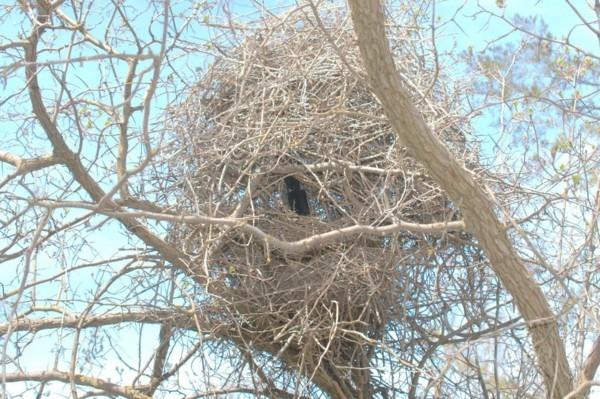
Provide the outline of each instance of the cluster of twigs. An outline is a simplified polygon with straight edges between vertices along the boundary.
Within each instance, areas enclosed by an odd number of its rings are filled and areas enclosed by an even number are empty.
[[[351,395],[351,383],[369,374],[367,370],[375,353],[373,343],[385,335],[388,320],[407,321],[406,306],[417,306],[419,280],[439,247],[461,246],[469,241],[451,241],[441,229],[434,237],[398,229],[386,232],[377,229],[408,223],[418,224],[444,223],[458,218],[446,197],[398,142],[378,102],[368,88],[350,26],[340,20],[325,21],[314,17],[289,17],[297,19],[260,30],[229,50],[225,49],[174,115],[180,146],[186,154],[179,166],[186,173],[179,186],[182,210],[207,216],[236,219],[240,223],[221,228],[213,225],[188,227],[178,226],[172,237],[199,261],[211,279],[209,290],[224,311],[219,317],[239,327],[238,339],[294,365],[324,388]],[[392,36],[398,66],[430,126],[459,155],[467,154],[461,120],[452,113],[452,95],[438,88],[436,66],[426,65],[409,33],[399,30]],[[312,213],[308,217],[295,214],[287,201],[284,177],[294,176],[306,191]],[[288,243],[307,242],[303,250],[291,251],[271,245],[241,227],[249,224],[269,236]],[[410,323],[426,323],[437,317],[425,311]],[[475,161],[470,153],[465,162]],[[366,234],[352,233],[363,228]]]

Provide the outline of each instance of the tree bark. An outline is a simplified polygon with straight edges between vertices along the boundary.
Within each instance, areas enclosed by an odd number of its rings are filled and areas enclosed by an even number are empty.
[[[490,261],[492,267],[504,286],[511,295],[518,309],[526,321],[532,338],[540,369],[543,375],[548,397],[558,399],[568,394],[572,388],[572,380],[564,346],[558,332],[557,322],[542,291],[516,253],[503,226],[495,215],[492,202],[481,187],[430,130],[403,87],[387,43],[382,5],[379,0],[348,0],[359,47],[368,76],[369,83],[374,93],[382,103],[384,110],[400,141],[413,151],[415,158],[427,168],[431,175],[461,209],[468,230],[475,235]]]

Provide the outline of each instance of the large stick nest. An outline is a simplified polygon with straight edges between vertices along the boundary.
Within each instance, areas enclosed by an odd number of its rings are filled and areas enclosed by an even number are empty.
[[[234,216],[281,240],[292,241],[355,224],[381,226],[400,221],[419,223],[439,222],[458,217],[446,196],[399,143],[379,103],[368,88],[351,27],[337,19],[325,35],[315,20],[303,16],[262,29],[230,49],[221,49],[223,54],[188,94],[187,99],[174,114],[180,146],[186,155],[181,164],[187,173],[179,193],[184,211],[217,217]],[[426,270],[434,245],[431,238],[403,232],[382,237],[364,236],[329,243],[302,255],[286,254],[233,227],[205,226],[179,226],[173,235],[199,261],[213,280],[213,291],[221,309],[229,310],[220,317],[240,325],[239,335],[252,338],[253,345],[314,370],[318,364],[368,366],[368,340],[382,337],[388,320],[402,320],[410,300],[415,270]],[[460,157],[469,154],[465,162],[472,165],[476,160],[466,147],[463,123],[453,108],[458,93],[435,82],[445,78],[424,61],[423,49],[412,34],[400,30],[392,32],[391,44],[408,90],[434,132]],[[284,177],[295,176],[307,194],[312,214],[300,217],[292,211],[286,198]],[[348,376],[348,369],[339,368],[340,376]],[[440,239],[444,246],[461,245]],[[434,316],[424,315],[424,324]]]

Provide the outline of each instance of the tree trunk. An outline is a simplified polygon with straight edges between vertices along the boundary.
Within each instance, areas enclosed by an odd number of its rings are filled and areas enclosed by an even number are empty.
[[[510,294],[527,323],[547,390],[547,397],[557,399],[563,397],[572,390],[572,381],[563,343],[558,333],[557,322],[541,290],[515,252],[503,226],[494,214],[493,205],[481,187],[442,144],[430,130],[403,88],[387,43],[382,6],[379,0],[348,0],[361,54],[372,90],[381,102],[388,118],[401,142],[413,151],[415,158],[427,168],[431,175],[461,209],[467,228],[478,239],[499,279]]]

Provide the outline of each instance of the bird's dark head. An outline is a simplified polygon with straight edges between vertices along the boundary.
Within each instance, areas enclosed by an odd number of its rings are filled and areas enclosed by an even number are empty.
[[[297,191],[301,189],[300,184],[300,183],[295,177],[291,176],[288,176],[284,178],[288,192],[289,191]]]

